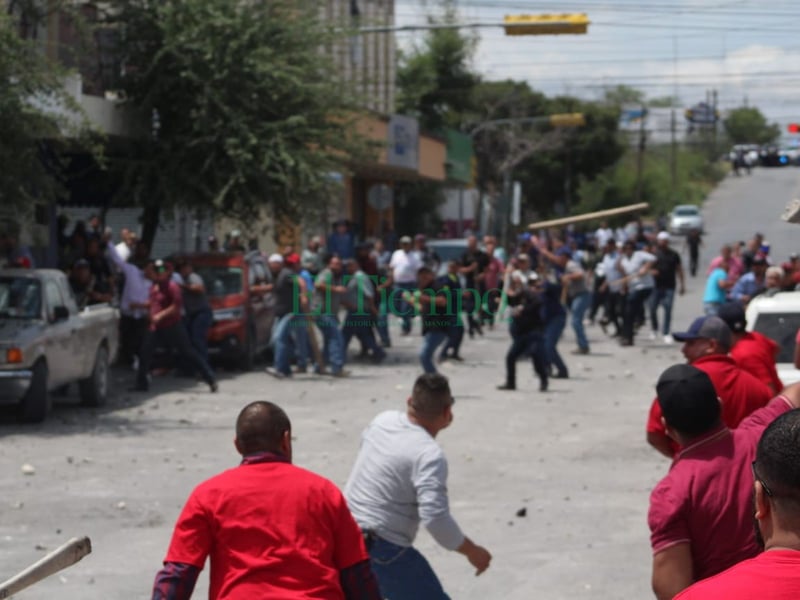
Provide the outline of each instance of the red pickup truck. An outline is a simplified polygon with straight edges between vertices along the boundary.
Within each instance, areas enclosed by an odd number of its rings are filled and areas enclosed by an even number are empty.
[[[209,354],[221,361],[233,363],[246,370],[251,369],[257,356],[269,347],[274,317],[274,299],[272,294],[258,289],[270,281],[266,263],[261,253],[256,250],[246,253],[237,252],[225,253],[203,253],[184,256],[193,266],[194,271],[203,279],[213,314],[213,323],[208,334]]]

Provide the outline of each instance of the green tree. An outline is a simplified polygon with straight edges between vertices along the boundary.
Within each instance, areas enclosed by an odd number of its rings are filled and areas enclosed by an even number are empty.
[[[56,199],[62,190],[59,177],[63,151],[68,143],[74,147],[82,141],[78,136],[83,120],[74,100],[67,92],[63,84],[64,71],[41,52],[40,42],[36,40],[35,32],[45,14],[39,11],[38,3],[12,2],[0,15],[0,92],[0,207],[30,207],[34,201],[51,201]]]
[[[477,37],[464,35],[459,29],[430,30],[420,44],[408,52],[399,54],[397,78],[397,108],[399,113],[417,117],[423,130],[440,135],[446,128],[463,129],[465,115],[473,109],[473,91],[480,80],[471,63],[477,43]],[[430,183],[407,183],[397,186],[397,193],[403,208],[397,215],[396,228],[402,232],[437,232],[440,228],[435,210],[444,200],[441,185]],[[452,0],[446,0],[440,4],[441,16],[429,16],[429,22],[451,24],[457,22],[457,14]]]
[[[144,238],[153,237],[161,208],[176,205],[253,220],[265,206],[298,222],[298,216],[327,202],[329,172],[343,169],[345,162],[367,151],[352,123],[357,105],[323,49],[332,49],[344,34],[321,22],[318,3],[313,0],[273,0],[269,2],[232,2],[228,0],[117,0],[115,18],[124,25],[125,39],[121,45],[126,67],[121,85],[126,96],[144,118],[145,125],[128,158],[118,165],[124,174],[123,195],[143,205]]]
[[[724,122],[724,127],[727,135],[734,144],[746,143],[763,144],[772,142],[780,136],[780,128],[775,124],[769,124],[766,118],[757,107],[741,107],[730,111]]]
[[[645,103],[645,94],[641,90],[622,84],[620,84],[605,90],[604,95],[604,103],[620,108],[626,105],[641,105]]]

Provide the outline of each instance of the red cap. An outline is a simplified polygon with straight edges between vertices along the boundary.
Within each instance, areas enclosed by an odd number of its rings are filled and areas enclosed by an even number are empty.
[[[291,266],[296,265],[300,263],[300,256],[296,253],[292,253],[284,257],[284,261],[286,265]]]

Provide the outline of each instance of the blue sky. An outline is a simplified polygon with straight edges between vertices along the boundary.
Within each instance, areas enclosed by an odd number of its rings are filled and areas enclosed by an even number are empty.
[[[650,98],[676,93],[685,107],[706,99],[706,90],[718,89],[720,109],[740,107],[745,101],[765,112],[770,120],[783,124],[800,121],[800,0],[772,0],[768,3],[751,0],[616,0],[552,1],[526,0],[457,0],[460,18],[465,22],[500,22],[506,14],[526,14],[586,12],[592,22],[587,35],[506,37],[501,29],[477,29],[480,39],[474,66],[487,79],[520,79],[549,94],[568,93],[587,98],[601,98],[604,87],[624,83],[642,89]],[[397,25],[424,24],[429,13],[436,12],[440,3],[433,0],[394,0]],[[420,39],[423,33],[398,33],[399,46],[406,48]]]

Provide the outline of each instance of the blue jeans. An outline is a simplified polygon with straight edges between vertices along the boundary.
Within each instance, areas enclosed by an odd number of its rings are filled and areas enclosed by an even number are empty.
[[[403,333],[408,334],[411,330],[414,313],[413,307],[403,299],[402,291],[414,291],[416,288],[416,283],[396,283],[391,298],[392,298],[391,305],[401,317],[402,321],[402,329]]]
[[[331,314],[323,314],[316,317],[316,324],[322,333],[323,337],[323,356],[334,373],[340,372],[343,367],[345,359],[343,341],[337,318]]]
[[[659,306],[663,306],[664,312],[663,335],[669,335],[671,326],[672,311],[675,294],[675,289],[661,289],[655,288],[650,298],[651,327],[653,331],[658,331],[659,327],[657,311]]]
[[[369,549],[371,567],[378,581],[382,597],[392,600],[450,600],[434,571],[424,556],[411,546],[407,547],[397,545],[377,537]]]
[[[704,302],[704,314],[707,316],[717,316],[719,309],[721,305],[720,303],[712,302]]]
[[[301,368],[306,368],[309,362],[310,348],[308,337],[308,333],[305,315],[295,315],[290,324],[291,334],[294,346],[294,354],[297,366]]]
[[[433,330],[426,333],[423,338],[423,344],[419,354],[421,364],[425,373],[436,373],[437,371],[433,361],[433,357],[437,348],[449,338],[447,331]]]
[[[291,324],[295,315],[291,313],[281,316],[273,326],[272,335],[272,343],[274,347],[274,369],[279,372],[285,375],[291,375],[290,361],[292,350],[294,345]]]
[[[583,324],[583,320],[586,312],[590,306],[591,302],[591,296],[590,292],[586,291],[579,294],[573,298],[570,305],[571,319],[571,325],[575,333],[578,347],[585,350],[589,350],[589,344],[585,332]]]
[[[544,331],[544,335],[546,354],[548,365],[548,370],[555,365],[558,375],[564,377],[568,376],[568,369],[557,349],[557,344],[566,326],[566,313],[561,314],[550,318],[546,323]]]

